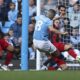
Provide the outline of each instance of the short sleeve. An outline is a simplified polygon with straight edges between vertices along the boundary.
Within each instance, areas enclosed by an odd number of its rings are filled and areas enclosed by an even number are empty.
[[[35,20],[39,20],[39,16],[35,16]]]
[[[53,25],[53,21],[51,20],[47,21],[48,28],[49,27]]]

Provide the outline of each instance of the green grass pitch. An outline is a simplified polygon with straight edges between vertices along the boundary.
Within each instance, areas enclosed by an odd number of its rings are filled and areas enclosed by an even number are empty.
[[[0,80],[80,80],[80,71],[0,71]]]

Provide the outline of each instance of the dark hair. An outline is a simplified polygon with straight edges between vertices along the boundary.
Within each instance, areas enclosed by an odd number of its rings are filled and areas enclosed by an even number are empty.
[[[61,7],[62,7],[66,9],[67,8],[63,5],[59,5],[58,8],[60,11]]]
[[[65,16],[64,20],[68,20],[68,24],[70,24],[70,19],[66,17]]]
[[[56,13],[55,10],[51,9],[49,9],[47,13],[47,14],[51,20],[52,18],[53,20],[53,16],[54,17]]]
[[[11,6],[13,4],[15,7],[15,3],[11,2],[9,5]]]
[[[56,12],[56,11],[52,9],[47,10],[51,13],[53,13],[55,16]]]
[[[80,4],[78,0],[74,5],[76,4]]]
[[[17,18],[23,17],[22,16],[22,15],[18,15]]]
[[[53,22],[57,20],[60,20],[60,18],[55,18],[53,21]]]

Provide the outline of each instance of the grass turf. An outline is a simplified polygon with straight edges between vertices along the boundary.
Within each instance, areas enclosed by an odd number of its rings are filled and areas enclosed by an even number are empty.
[[[4,72],[6,71],[0,71],[0,80],[80,80],[80,71],[10,71]]]

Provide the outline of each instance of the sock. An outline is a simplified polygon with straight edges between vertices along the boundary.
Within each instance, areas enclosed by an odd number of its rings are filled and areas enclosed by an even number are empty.
[[[76,59],[77,54],[75,53],[73,49],[69,49],[68,52],[72,57]]]
[[[47,66],[48,62],[49,64],[52,59],[48,59],[42,64],[46,66]]]
[[[53,71],[58,69],[58,67],[55,67],[52,66],[48,67],[48,70],[53,70]]]
[[[13,53],[9,52],[8,52],[6,56],[6,60],[4,64],[7,65],[10,63],[13,57]]]

